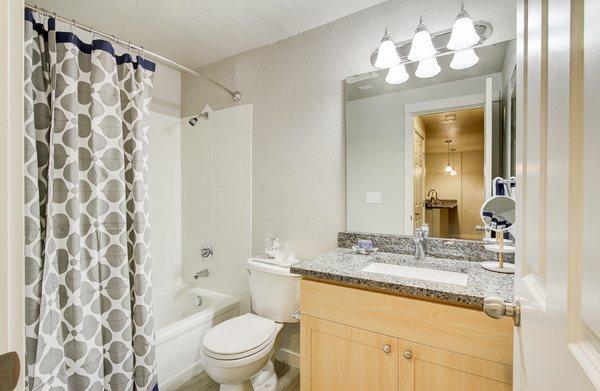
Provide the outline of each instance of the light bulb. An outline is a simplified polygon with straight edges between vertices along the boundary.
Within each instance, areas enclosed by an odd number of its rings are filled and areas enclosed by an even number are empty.
[[[444,171],[445,173],[450,174],[453,170],[453,169],[449,164],[445,167]]]
[[[455,176],[457,175],[457,171],[454,169],[453,168],[449,174],[451,176]]]
[[[430,34],[425,26],[421,20],[419,25],[416,30],[412,40],[411,47],[408,57],[409,60],[414,61],[418,61],[429,58],[435,55],[437,51],[433,45]]]
[[[453,26],[451,36],[447,46],[448,50],[458,50],[468,48],[476,44],[480,41],[480,37],[475,30],[473,22],[467,12],[462,9],[457,16]]]
[[[385,80],[388,84],[401,84],[405,82],[409,79],[409,75],[407,72],[404,64],[401,64],[390,68],[386,77]]]
[[[377,58],[375,62],[374,66],[379,69],[388,68],[398,65],[400,62],[400,58],[397,53],[395,44],[388,33],[386,28],[385,32],[381,40],[380,46],[377,53]]]
[[[479,59],[474,50],[475,49],[468,49],[454,53],[453,58],[450,64],[451,69],[460,70],[470,68],[478,63]]]
[[[441,69],[435,57],[419,61],[418,67],[415,72],[415,75],[420,78],[430,78],[435,76],[440,73]]]

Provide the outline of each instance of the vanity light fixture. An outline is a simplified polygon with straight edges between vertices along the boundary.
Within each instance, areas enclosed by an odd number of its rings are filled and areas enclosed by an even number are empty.
[[[437,60],[435,56],[427,59],[419,61],[418,67],[415,72],[415,76],[419,78],[430,78],[435,76],[440,73],[441,69]]]
[[[396,85],[401,84],[405,82],[409,79],[409,74],[407,73],[406,68],[404,64],[401,64],[390,68],[386,77],[385,80],[388,84],[392,84]]]
[[[473,22],[468,13],[464,9],[464,3],[461,3],[461,9],[457,16],[453,26],[451,36],[446,47],[450,50],[459,50],[468,48],[476,44],[480,41],[480,37],[475,30]]]
[[[454,53],[453,58],[450,64],[450,68],[457,70],[461,70],[469,68],[477,64],[480,58],[475,53],[474,49],[468,49],[460,51]]]
[[[380,44],[377,55],[377,58],[375,62],[375,67],[380,69],[389,68],[398,65],[401,61],[396,49],[396,47],[390,35],[389,35],[387,27],[386,28]]]
[[[447,165],[444,170],[444,173],[449,174],[454,170],[450,164],[450,142],[451,144],[452,140],[445,140],[445,142],[447,145]]]
[[[418,61],[422,60],[427,59],[436,55],[437,51],[434,46],[432,42],[431,36],[426,27],[423,23],[423,19],[421,16],[419,23],[412,40],[410,51],[408,55],[408,60],[413,61]]]
[[[455,159],[455,153],[456,149],[454,148],[451,149],[452,155],[452,169],[449,174],[451,176],[456,176],[457,174],[457,172],[454,167],[455,166],[455,162],[454,157]]]

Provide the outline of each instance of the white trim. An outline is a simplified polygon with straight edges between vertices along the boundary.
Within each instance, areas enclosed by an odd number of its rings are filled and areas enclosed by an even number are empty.
[[[404,234],[411,235],[413,230],[413,223],[412,219],[413,207],[413,165],[409,163],[412,162],[413,150],[413,136],[414,132],[413,117],[416,115],[442,111],[455,110],[485,106],[486,93],[475,94],[413,103],[405,105],[404,146],[404,216]],[[499,100],[499,91],[492,91],[492,100]]]
[[[23,134],[24,125],[23,38],[24,25],[23,10],[24,5],[22,0],[8,0],[0,2],[0,77],[0,353],[16,350],[21,360],[20,382],[16,389],[23,389],[24,347],[24,268],[23,189],[24,185],[23,162],[24,139]]]
[[[485,200],[489,199],[491,196],[492,166],[493,142],[493,124],[492,120],[493,114],[492,101],[493,103],[492,77],[488,77],[485,84],[486,90],[485,94],[484,135],[484,182]]]

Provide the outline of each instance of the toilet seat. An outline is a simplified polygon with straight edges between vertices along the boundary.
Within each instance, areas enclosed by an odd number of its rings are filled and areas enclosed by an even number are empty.
[[[274,340],[281,326],[272,320],[248,313],[225,321],[207,331],[203,339],[202,349],[204,354],[209,357],[216,360],[237,360],[252,356],[273,345]]]

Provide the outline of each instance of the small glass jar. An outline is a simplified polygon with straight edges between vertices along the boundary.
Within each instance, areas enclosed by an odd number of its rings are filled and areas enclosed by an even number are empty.
[[[275,237],[270,237],[272,238],[266,238],[265,243],[265,253],[271,258],[275,258],[280,249],[280,243],[279,238]]]

